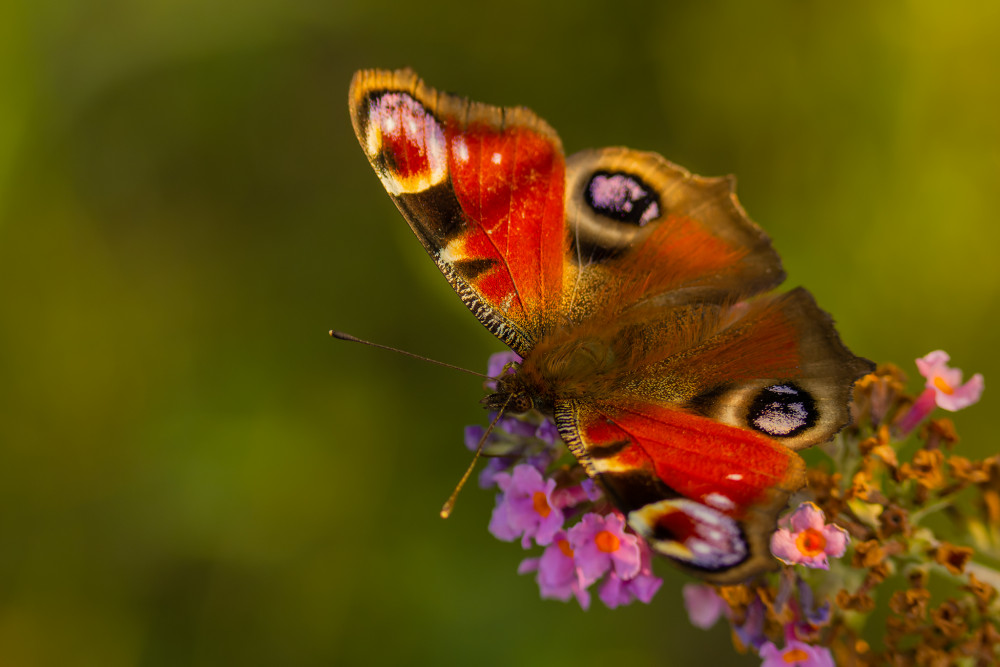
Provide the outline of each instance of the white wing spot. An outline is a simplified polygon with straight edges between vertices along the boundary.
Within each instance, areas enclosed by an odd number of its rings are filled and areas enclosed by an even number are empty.
[[[706,504],[721,510],[729,510],[735,508],[735,503],[730,498],[718,493],[714,492],[708,494],[703,498]]]
[[[713,550],[709,545],[699,540],[693,539],[687,540],[687,545],[693,553],[703,555],[710,554]]]
[[[734,481],[741,481],[743,478],[743,474],[733,473],[726,476],[726,479]]]
[[[369,121],[366,132],[366,153],[373,162],[387,191],[394,196],[406,193],[420,192],[445,180],[448,167],[448,157],[443,129],[434,116],[417,100],[403,92],[384,93],[369,102]],[[385,137],[392,137],[392,143],[406,143],[406,149],[426,158],[426,167],[414,170],[412,174],[402,177],[394,167],[380,159],[378,166],[375,162],[385,147]],[[392,150],[399,150],[400,146],[392,146]]]
[[[467,162],[469,159],[469,152],[468,147],[463,137],[459,136],[454,140],[454,148],[457,159],[461,162]]]
[[[491,161],[495,164],[497,165],[501,164],[502,156],[499,152],[496,152],[492,154]]]
[[[451,248],[452,244],[450,244],[438,250],[437,255],[438,262],[451,266],[453,264],[456,258]]]

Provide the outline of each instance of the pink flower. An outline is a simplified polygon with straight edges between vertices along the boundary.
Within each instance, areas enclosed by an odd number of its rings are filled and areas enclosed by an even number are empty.
[[[839,558],[844,554],[849,538],[847,531],[833,524],[825,524],[823,512],[814,503],[804,502],[793,513],[780,521],[781,526],[771,537],[771,551],[773,555],[787,564],[800,564],[815,568],[828,569],[828,556]]]
[[[792,666],[807,667],[836,667],[829,649],[823,647],[813,646],[794,639],[789,639],[785,648],[780,650],[771,642],[764,643],[758,652],[763,659],[762,667],[788,667]]]
[[[721,616],[728,611],[728,606],[723,599],[712,586],[704,584],[685,584],[682,589],[685,607],[692,625],[701,629],[707,629],[713,626]]]
[[[566,509],[571,508],[586,502],[595,502],[603,497],[603,493],[594,483],[590,478],[584,480],[578,485],[571,486],[556,490],[553,494],[553,504],[561,509]]]
[[[605,516],[593,513],[582,516],[582,520],[568,531],[569,542],[575,555],[576,563],[581,575],[581,582],[585,587],[591,585],[613,567],[618,577],[624,580],[632,579],[639,574],[641,567],[641,557],[637,536],[624,533],[624,519],[616,514]]]
[[[574,554],[564,533],[561,531],[554,536],[552,543],[548,545],[540,558],[523,560],[518,570],[520,574],[538,570],[536,580],[539,585],[541,597],[545,599],[555,599],[566,601],[573,595],[585,611],[590,605],[590,593],[581,585],[579,575],[574,560]]]
[[[977,372],[967,383],[962,383],[962,370],[948,367],[949,355],[941,350],[936,350],[915,361],[921,375],[926,379],[925,389],[897,425],[900,431],[905,434],[909,432],[927,417],[936,406],[949,411],[957,411],[978,402],[984,389],[984,377]]]
[[[622,578],[614,571],[610,572],[605,580],[601,585],[599,591],[599,597],[608,608],[615,608],[619,606],[626,605],[637,599],[642,602],[648,604],[664,582],[652,573],[652,558],[651,549],[641,539],[638,543],[640,551],[640,568],[638,574],[629,579]]]
[[[926,378],[925,388],[934,390],[936,404],[943,409],[950,411],[957,411],[978,402],[984,389],[984,379],[982,374],[976,373],[966,384],[962,383],[962,373],[960,369],[948,367],[947,363],[950,358],[946,352],[938,350],[930,353],[924,357],[916,360],[916,364],[922,376]]]
[[[564,518],[561,510],[552,503],[552,493],[557,483],[552,479],[544,479],[539,471],[531,465],[520,464],[516,466],[511,473],[498,473],[493,477],[502,492],[497,497],[497,503],[490,520],[489,530],[498,539],[512,541],[520,536],[523,548],[530,548],[532,538],[541,546],[550,544],[554,536],[562,527]]]

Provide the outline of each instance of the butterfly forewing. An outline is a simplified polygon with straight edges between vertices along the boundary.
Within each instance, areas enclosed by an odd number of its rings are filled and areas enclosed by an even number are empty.
[[[438,92],[425,86],[410,70],[395,72],[367,71],[356,73],[350,89],[351,120],[366,155],[409,224],[456,291],[485,326],[518,353],[527,353],[539,332],[546,329],[558,313],[558,300],[563,290],[563,266],[567,243],[564,222],[565,161],[557,134],[528,109],[492,107]]]

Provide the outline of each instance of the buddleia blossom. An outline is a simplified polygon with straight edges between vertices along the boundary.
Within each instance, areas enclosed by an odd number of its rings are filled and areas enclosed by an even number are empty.
[[[984,377],[977,372],[968,382],[962,383],[963,373],[960,369],[948,367],[950,356],[942,350],[936,350],[915,361],[920,374],[925,378],[925,388],[908,412],[903,416],[898,425],[901,432],[907,433],[929,416],[935,407],[954,412],[974,404],[979,401],[984,389]]]
[[[568,531],[568,538],[575,554],[575,559],[584,583],[590,585],[612,570],[623,579],[631,579],[639,573],[640,565],[640,554],[637,537],[624,532],[624,519],[615,513],[604,516],[593,513],[585,514],[581,521]]]
[[[805,501],[792,514],[782,519],[779,529],[771,536],[771,550],[773,555],[786,564],[798,564],[817,568],[828,569],[828,557],[838,558],[843,556],[850,538],[846,530],[833,524],[826,524],[824,513],[815,503]]]
[[[530,548],[532,538],[539,545],[548,545],[563,525],[564,518],[561,510],[552,504],[552,496],[556,483],[554,479],[544,479],[537,469],[529,465],[517,465],[511,473],[497,473],[494,478],[501,491],[489,525],[490,532],[500,540],[511,541],[520,538],[523,548]]]
[[[760,649],[759,653],[763,660],[762,667],[834,667],[834,662],[830,650],[824,647],[813,646],[792,638],[781,650],[772,642],[765,643]]]
[[[574,557],[574,552],[564,532],[561,531],[555,535],[551,544],[546,547],[540,558],[524,559],[518,569],[519,574],[537,572],[536,579],[540,589],[541,596],[546,599],[555,599],[567,602],[571,597],[575,597],[583,609],[588,609],[590,602],[590,595],[583,584]]]

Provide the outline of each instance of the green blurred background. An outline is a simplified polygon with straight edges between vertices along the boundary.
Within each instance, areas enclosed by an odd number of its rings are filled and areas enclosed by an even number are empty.
[[[568,151],[617,144],[656,151],[700,174],[738,174],[741,202],[774,239],[793,284],[808,285],[855,352],[913,370],[912,358],[942,347],[968,372],[998,378],[997,334],[1000,273],[996,206],[1000,179],[1000,4],[920,2],[549,2],[514,0],[503,3],[142,0],[15,0],[0,9],[0,665],[306,665],[637,665],[759,664],[754,657],[735,658],[725,628],[697,631],[688,624],[678,595],[685,578],[660,562],[666,583],[654,603],[611,611],[540,600],[533,578],[514,574],[523,552],[486,533],[493,494],[469,487],[447,523],[436,514],[467,462],[461,428],[483,420],[478,381],[398,356],[333,342],[325,334],[332,327],[479,370],[498,345],[453,296],[384,193],[355,141],[345,106],[348,81],[357,68],[412,66],[432,85],[496,104],[530,106],[559,130]],[[984,403],[956,417],[966,456],[996,451],[988,389]]]

